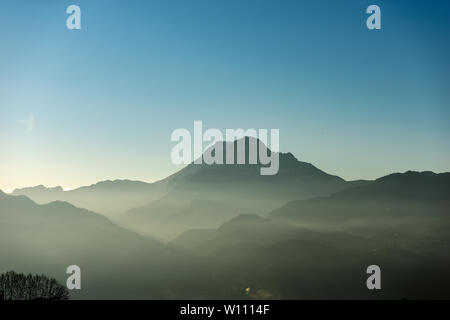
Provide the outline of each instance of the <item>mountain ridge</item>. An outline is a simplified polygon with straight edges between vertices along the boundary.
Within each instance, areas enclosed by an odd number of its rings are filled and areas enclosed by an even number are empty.
[[[161,230],[175,230],[179,233],[186,231],[171,218],[187,207],[192,199],[207,199],[218,202],[230,203],[243,209],[236,214],[250,213],[263,215],[292,200],[299,199],[305,199],[317,196],[330,194],[336,191],[368,183],[367,181],[347,181],[337,176],[328,174],[309,163],[300,161],[291,153],[279,153],[279,172],[275,175],[261,175],[259,171],[260,164],[228,164],[224,165],[216,164],[190,164],[173,175],[160,182],[163,183],[175,183],[175,187],[171,188],[167,193],[160,198],[142,207],[138,207],[130,210],[116,218],[117,223],[141,233],[155,235],[162,240],[167,240],[177,235],[173,232],[161,232]],[[197,223],[203,228],[213,228],[225,221],[221,219],[209,224]],[[199,221],[210,220],[206,212],[202,218],[198,217]],[[218,211],[213,206],[210,211]],[[229,219],[234,215],[225,215]]]
[[[436,173],[429,171],[419,172],[410,170],[403,173],[394,173],[379,178],[368,184],[339,191],[328,196],[318,197],[309,199],[292,201],[273,211],[268,215],[273,218],[301,219],[331,219],[335,222],[338,218],[344,221],[350,218],[377,217],[396,213],[397,217],[406,216],[421,215],[428,210],[429,215],[438,217],[443,215],[450,209],[450,173]]]

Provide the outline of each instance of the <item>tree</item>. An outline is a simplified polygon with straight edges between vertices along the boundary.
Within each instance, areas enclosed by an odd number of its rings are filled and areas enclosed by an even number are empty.
[[[15,273],[13,270],[0,275],[0,292],[3,292],[4,298],[6,300],[64,300],[69,299],[69,290],[55,280],[44,275],[37,275],[27,274],[29,275]]]

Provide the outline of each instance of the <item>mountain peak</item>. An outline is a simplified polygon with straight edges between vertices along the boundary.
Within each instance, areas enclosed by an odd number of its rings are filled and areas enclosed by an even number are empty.
[[[266,145],[263,141],[258,138],[253,137],[249,136],[244,137],[233,141],[220,141],[215,143],[208,148],[203,152],[202,157],[203,162],[205,162],[205,157],[216,157],[216,151],[222,152],[222,163],[230,164],[227,155],[233,154],[233,164],[238,164],[238,155],[243,152],[244,159],[244,164],[253,165],[261,165],[261,154],[266,154],[270,156],[272,152]]]
[[[12,194],[16,194],[22,192],[38,191],[39,192],[53,191],[54,192],[62,192],[64,191],[62,187],[61,186],[51,187],[47,187],[41,184],[41,185],[34,186],[32,187],[18,188],[13,190]]]
[[[420,179],[424,181],[430,179],[443,179],[448,178],[450,177],[450,173],[435,173],[431,171],[415,171],[409,170],[403,173],[398,172],[390,174],[379,178],[374,181],[379,182],[388,182],[399,181],[397,182],[411,180]]]

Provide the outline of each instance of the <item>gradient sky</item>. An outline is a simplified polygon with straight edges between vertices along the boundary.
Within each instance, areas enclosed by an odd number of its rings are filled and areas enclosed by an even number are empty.
[[[177,128],[193,129],[193,120],[202,120],[206,128],[279,128],[281,151],[293,153],[298,159],[312,163],[323,170],[347,179],[374,178],[398,171],[415,170],[450,171],[450,36],[450,1],[355,1],[169,0],[151,1],[49,0],[45,1],[1,0],[0,8],[0,190],[42,184],[72,188],[107,179],[129,179],[151,181],[162,178],[180,169],[170,162],[170,133]],[[381,6],[382,31],[371,31],[366,28],[366,9],[371,3]],[[82,31],[66,29],[66,7],[71,4],[80,5],[82,13]]]

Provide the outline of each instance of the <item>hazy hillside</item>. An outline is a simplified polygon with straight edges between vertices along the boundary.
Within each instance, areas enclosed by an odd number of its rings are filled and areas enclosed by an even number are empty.
[[[82,290],[70,292],[74,298],[166,298],[199,297],[204,294],[201,283],[197,285],[198,277],[207,278],[209,274],[202,267],[201,262],[191,258],[178,250],[170,249],[154,240],[143,237],[119,227],[104,217],[86,210],[77,208],[67,203],[55,202],[45,205],[38,205],[24,196],[10,196],[0,192],[0,271],[14,270],[18,272],[43,273],[54,277],[64,283],[68,276],[65,273],[67,266],[74,264],[80,266],[82,273]],[[192,293],[185,287],[195,285],[197,289]]]
[[[413,172],[409,171],[403,174],[392,174],[378,179],[368,185],[342,191],[327,197],[316,198],[302,201],[293,201],[269,214],[272,219],[281,220],[300,226],[307,226],[317,228],[331,228],[349,231],[353,233],[372,238],[381,238],[392,246],[397,246],[435,256],[443,256],[450,257],[450,196],[450,173],[437,174],[430,172]]]
[[[242,215],[228,222],[217,229],[189,230],[170,243],[174,246],[180,247],[207,258],[217,281],[232,294],[243,298],[286,299],[325,299],[361,298],[384,299],[450,297],[450,283],[438,280],[450,276],[450,256],[445,254],[448,247],[441,246],[434,248],[432,252],[420,245],[416,246],[418,240],[397,235],[397,242],[392,242],[380,228],[378,234],[373,233],[369,236],[353,234],[348,230],[335,230],[321,231],[295,226],[285,221],[265,219],[256,216]],[[379,264],[383,273],[383,287],[382,292],[369,291],[365,286],[366,275],[365,270],[371,264]],[[242,293],[242,286],[250,288],[250,293]]]
[[[250,215],[241,215],[214,229],[189,230],[177,237],[171,244],[210,259],[210,265],[215,274],[228,276],[227,280],[235,289],[234,293],[239,294],[240,285],[246,284],[251,289],[249,294],[240,293],[243,297],[262,298],[380,298],[385,299],[416,298],[450,298],[450,283],[440,280],[450,277],[450,208],[449,204],[450,190],[450,174],[435,174],[431,172],[407,172],[403,174],[392,174],[365,185],[337,192],[329,196],[291,202],[273,212],[266,218]],[[366,267],[372,264],[380,265],[383,273],[383,289],[379,292],[369,292],[364,285]]]
[[[198,253],[211,253],[224,248],[242,244],[253,245],[264,245],[298,236],[299,229],[282,222],[280,223],[255,215],[244,214],[238,216],[223,224],[218,229],[193,229],[185,232],[172,241],[171,244],[184,249],[193,250]],[[303,236],[317,235],[317,232],[306,229],[301,229]]]
[[[248,164],[248,154],[246,164],[222,165],[190,164],[175,175],[159,182],[165,184],[176,181],[176,186],[170,189],[167,194],[143,207],[130,210],[125,214],[116,218],[119,223],[138,232],[151,235],[165,240],[170,239],[191,228],[217,227],[226,220],[243,213],[253,213],[264,215],[289,201],[296,199],[305,199],[313,197],[327,195],[353,186],[366,184],[366,181],[347,182],[340,178],[326,173],[308,163],[299,161],[290,153],[279,153],[279,170],[278,174],[271,176],[260,175],[261,164]],[[229,148],[236,148],[237,141],[224,145],[224,159]],[[192,204],[192,200],[205,203],[201,208]],[[263,145],[267,152],[272,152]]]

